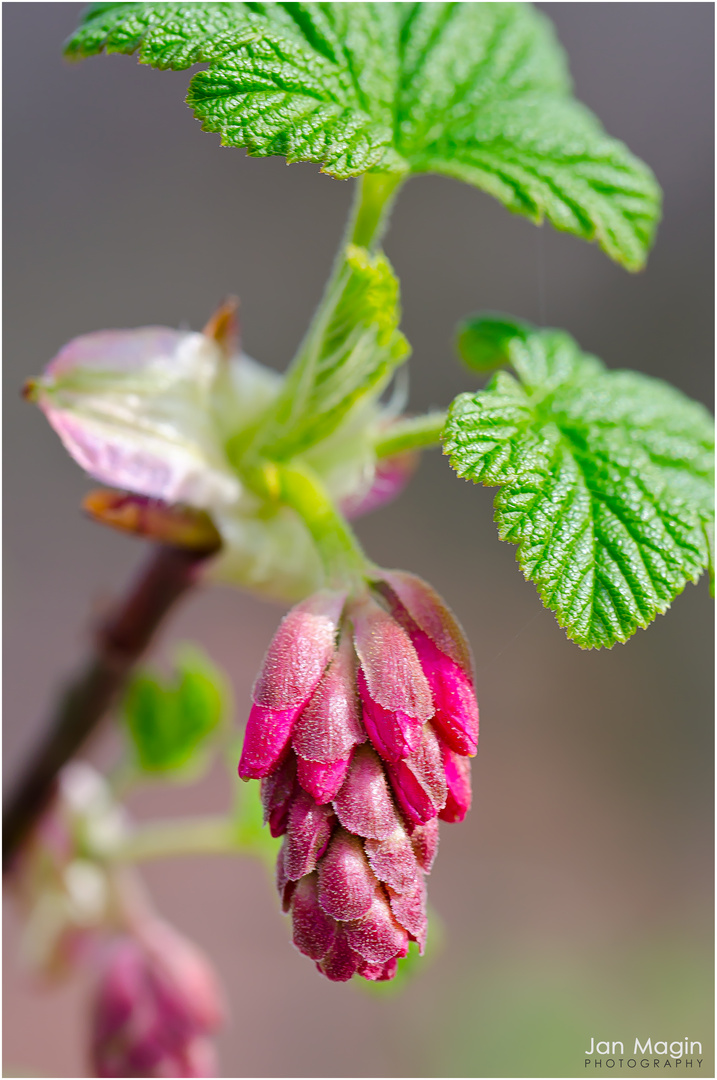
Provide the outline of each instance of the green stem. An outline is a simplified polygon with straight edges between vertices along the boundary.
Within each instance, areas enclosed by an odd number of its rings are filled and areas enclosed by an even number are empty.
[[[315,543],[324,567],[327,583],[332,587],[359,586],[370,564],[353,532],[345,519],[336,508],[331,498],[314,472],[306,466],[293,463],[289,465],[269,465],[265,468],[273,475],[277,497],[296,511],[305,523]]]
[[[200,854],[236,853],[244,847],[239,838],[236,823],[225,816],[179,819],[154,822],[139,827],[130,834],[116,854],[115,859],[122,862],[135,862],[151,860],[156,858]]]
[[[399,189],[405,178],[404,174],[368,173],[359,179],[354,205],[347,232],[347,241],[370,249],[376,246],[386,229],[391,210]]]
[[[424,415],[398,421],[376,439],[374,447],[377,458],[385,458],[407,450],[440,445],[441,435],[447,421],[447,411],[434,411]]]
[[[261,447],[270,445],[276,432],[290,427],[294,418],[302,412],[315,378],[315,369],[325,335],[336,307],[349,279],[350,273],[346,259],[346,246],[351,243],[373,249],[377,245],[387,227],[390,210],[405,176],[401,174],[364,174],[358,181],[355,197],[347,227],[321,300],[315,312],[303,341],[287,372],[282,391],[270,412],[260,425],[253,443],[253,450],[261,452]]]

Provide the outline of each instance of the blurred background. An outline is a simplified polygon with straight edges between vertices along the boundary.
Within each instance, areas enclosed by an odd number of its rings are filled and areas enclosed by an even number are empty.
[[[712,615],[707,583],[688,587],[665,618],[611,652],[587,653],[570,643],[516,568],[513,548],[498,541],[492,519],[492,492],[457,480],[440,454],[431,452],[402,500],[360,523],[358,531],[377,563],[408,568],[430,580],[460,615],[475,649],[482,725],[473,810],[463,826],[444,826],[429,896],[443,926],[442,941],[401,995],[375,997],[355,985],[331,985],[293,949],[267,873],[248,859],[171,860],[146,870],[150,888],[166,916],[213,955],[232,1001],[232,1021],[220,1041],[225,1076],[582,1076],[589,1040],[701,1040],[704,1075],[712,1075]],[[190,73],[157,73],[119,55],[68,66],[60,52],[82,9],[75,3],[3,4],[5,81],[5,779],[12,781],[46,722],[51,701],[86,650],[90,616],[124,587],[144,555],[144,545],[93,525],[78,510],[88,483],[40,414],[20,400],[19,390],[72,336],[107,327],[202,325],[226,292],[240,294],[245,350],[279,369],[288,362],[326,279],[354,186],[320,175],[315,166],[249,158],[202,131],[182,101]],[[566,329],[612,367],[627,366],[666,379],[712,407],[713,303],[713,5],[701,3],[539,4],[553,18],[571,59],[577,95],[655,171],[665,191],[664,222],[646,272],[630,276],[591,246],[513,217],[486,195],[447,179],[417,177],[402,192],[385,246],[403,286],[404,330],[412,343],[411,408],[438,407],[477,382],[454,358],[450,340],[459,317],[489,308]],[[84,980],[43,990],[23,970],[16,949],[17,912],[6,905],[5,1075],[85,1076]],[[231,676],[240,721],[248,711],[250,685],[282,610],[235,591],[197,591],[168,624],[154,655],[164,657],[178,640],[196,639]],[[229,796],[229,781],[217,774],[195,788],[143,789],[130,802],[136,816],[220,810]],[[106,729],[87,750],[91,760],[111,761],[115,735]]]

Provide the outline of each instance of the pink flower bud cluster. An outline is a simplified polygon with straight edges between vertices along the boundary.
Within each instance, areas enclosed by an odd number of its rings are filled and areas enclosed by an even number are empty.
[[[198,949],[165,923],[153,919],[136,937],[124,936],[113,943],[104,959],[96,989],[92,1017],[92,1054],[94,1074],[100,1077],[212,1077],[217,1075],[216,1055],[209,1035],[221,1024],[224,1011],[221,992],[210,964]]]
[[[440,597],[421,579],[403,572],[380,572],[359,596],[323,590],[291,609],[276,632],[255,687],[239,770],[242,779],[261,778],[265,817],[274,836],[285,836],[278,860],[277,883],[284,910],[292,914],[294,943],[331,981],[346,981],[356,973],[370,980],[392,979],[412,940],[423,950],[427,931],[425,875],[430,872],[438,841],[438,820],[462,821],[471,802],[469,757],[477,750],[478,718],[469,648],[457,621]]]

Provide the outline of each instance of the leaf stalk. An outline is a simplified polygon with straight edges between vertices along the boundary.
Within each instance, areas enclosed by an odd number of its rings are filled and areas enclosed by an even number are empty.
[[[440,445],[442,433],[447,420],[447,411],[433,411],[426,414],[397,421],[385,432],[380,435],[373,444],[377,459],[386,458],[406,451]]]

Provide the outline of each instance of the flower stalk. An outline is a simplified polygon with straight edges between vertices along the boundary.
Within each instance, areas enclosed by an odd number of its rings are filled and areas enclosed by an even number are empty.
[[[126,838],[114,854],[116,860],[122,862],[143,862],[159,858],[200,854],[234,854],[247,850],[247,845],[242,841],[236,822],[227,816],[217,815],[198,818],[177,818],[165,821],[155,821],[135,828]]]
[[[279,498],[298,513],[306,525],[315,543],[324,567],[327,586],[335,588],[359,586],[371,565],[348,523],[336,507],[317,476],[306,465],[294,464],[274,466]]]

